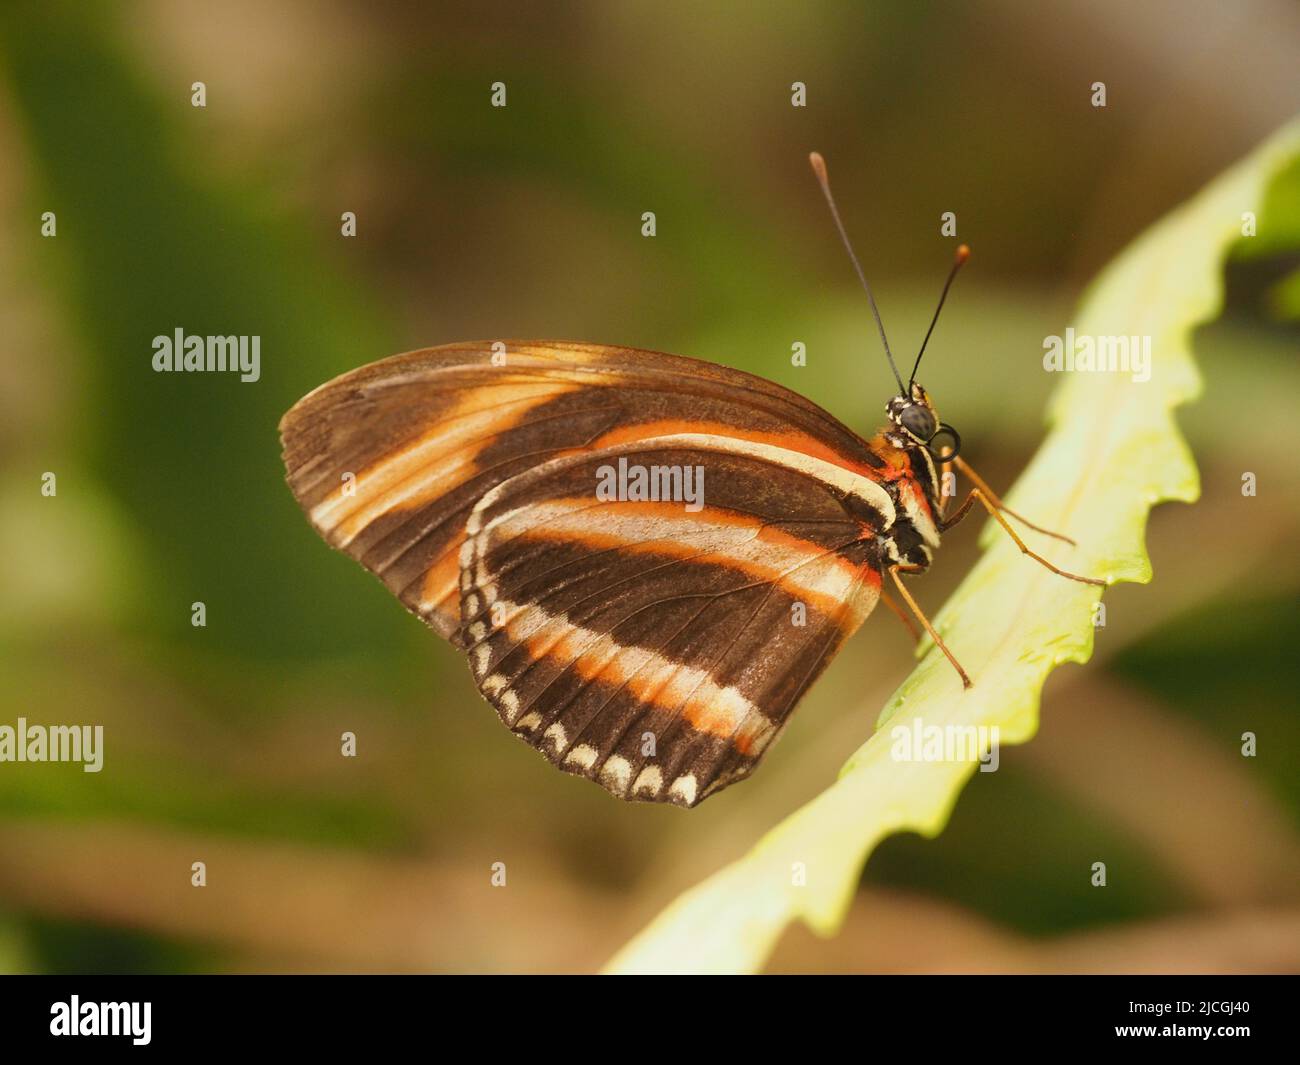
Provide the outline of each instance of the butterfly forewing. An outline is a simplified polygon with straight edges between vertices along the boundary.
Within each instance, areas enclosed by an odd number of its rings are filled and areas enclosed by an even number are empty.
[[[447,637],[460,627],[456,597],[457,562],[466,517],[483,493],[505,478],[558,451],[577,446],[621,422],[621,407],[559,376],[502,371],[480,356],[475,363],[453,355],[445,358],[392,360],[389,374],[373,374],[373,366],[338,380],[309,395],[287,414],[282,427],[289,483],[321,535],[377,574],[402,602]]]

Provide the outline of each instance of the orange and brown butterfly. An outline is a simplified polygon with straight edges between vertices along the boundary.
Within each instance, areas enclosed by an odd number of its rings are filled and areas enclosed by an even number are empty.
[[[979,502],[1011,532],[1001,503],[956,453],[961,442],[914,378],[904,384],[884,343],[900,391],[887,403],[887,425],[868,441],[795,392],[741,371],[668,354],[582,343],[523,341],[452,344],[398,355],[352,371],[310,392],[285,415],[280,426],[288,483],[320,536],[376,574],[408,609],[466,653],[477,686],[508,728],[566,771],[589,778],[620,798],[691,806],[752,772],[814,680],[882,597],[912,627],[883,585],[887,578],[969,686],[969,677],[926,620],[899,577],[925,571],[944,531]],[[946,520],[940,474],[956,462],[977,487]],[[811,159],[847,247],[821,159]],[[943,288],[944,296],[967,252],[963,246]]]

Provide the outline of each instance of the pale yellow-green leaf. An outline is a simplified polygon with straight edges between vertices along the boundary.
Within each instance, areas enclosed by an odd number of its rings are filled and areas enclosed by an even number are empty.
[[[932,837],[941,830],[976,761],[923,761],[892,758],[895,727],[996,726],[1001,744],[1023,743],[1036,732],[1041,689],[1048,672],[1064,662],[1085,662],[1092,651],[1098,588],[1063,580],[1021,555],[1005,533],[990,522],[981,536],[987,551],[936,619],[945,640],[973,675],[975,687],[964,692],[952,668],[933,647],[886,704],[874,735],[852,756],[836,783],[767,833],[748,854],[681,896],[609,963],[610,972],[751,972],[760,968],[785,926],[798,917],[824,936],[835,933],[842,921],[868,856],[883,836],[907,829]],[[1114,581],[1147,582],[1153,575],[1143,540],[1149,509],[1162,500],[1195,500],[1199,490],[1197,468],[1173,417],[1173,408],[1197,395],[1201,383],[1189,350],[1192,329],[1217,315],[1223,298],[1222,264],[1232,244],[1240,238],[1243,212],[1261,210],[1273,179],[1300,157],[1300,124],[1292,124],[1130,245],[1088,290],[1073,325],[1077,335],[1151,337],[1150,379],[1138,382],[1131,373],[1065,373],[1050,405],[1050,435],[1006,501],[1048,527],[1069,532],[1079,543],[1077,549],[1028,532],[1029,544],[1065,568]]]

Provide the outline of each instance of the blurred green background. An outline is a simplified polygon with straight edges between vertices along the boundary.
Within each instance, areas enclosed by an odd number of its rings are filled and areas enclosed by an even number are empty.
[[[691,812],[619,803],[511,740],[475,691],[465,664],[356,564],[322,545],[284,487],[275,423],[300,395],[338,373],[400,350],[471,338],[571,338],[676,351],[752,370],[801,391],[863,433],[877,424],[891,386],[869,316],[806,165],[810,148],[823,151],[897,348],[915,350],[953,250],[939,217],[951,210],[974,254],[931,345],[925,382],[987,479],[1007,486],[1036,446],[1051,378],[1041,370],[1043,336],[1064,331],[1083,283],[1133,237],[1300,110],[1300,9],[1290,2],[810,3],[359,4],[159,1],[127,4],[5,4],[0,20],[0,720],[104,725],[105,769],[0,763],[0,971],[582,971],[596,968],[678,892],[725,863],[832,778],[911,665],[908,636],[885,612],[871,619],[810,695],[759,775]],[[847,929],[831,943],[793,929],[770,964],[773,971],[1300,970],[1300,725],[1297,721],[1300,331],[1278,316],[1278,284],[1298,260],[1277,255],[1232,266],[1225,315],[1196,338],[1207,394],[1179,415],[1203,469],[1203,501],[1156,510],[1149,535],[1155,583],[1111,590],[1094,662],[1051,676],[1040,736],[968,786],[941,838],[894,837],[870,861]],[[262,336],[262,379],[153,373],[151,339],[175,330]],[[933,611],[974,559],[975,526],[955,531],[917,595]],[[359,758],[339,757],[342,731],[357,733]],[[191,862],[207,863],[208,887],[190,887]],[[1108,887],[1089,885],[1095,860],[1108,862]],[[1242,471],[1258,474],[1258,497],[1241,497]],[[340,236],[341,212],[357,212],[357,237]],[[1240,756],[1245,730],[1258,734],[1258,757]],[[657,236],[640,236],[642,211],[657,213]],[[506,83],[508,107],[489,106],[494,81]],[[1107,107],[1090,105],[1092,82],[1107,83]],[[39,235],[44,211],[56,212],[57,237]],[[807,107],[791,107],[793,81],[807,84]],[[793,342],[807,344],[808,366],[790,366]],[[206,603],[207,627],[190,626],[193,602]],[[192,82],[206,83],[207,107],[191,106]],[[57,473],[58,496],[41,496],[44,472]],[[496,861],[509,870],[505,889],[489,885]]]

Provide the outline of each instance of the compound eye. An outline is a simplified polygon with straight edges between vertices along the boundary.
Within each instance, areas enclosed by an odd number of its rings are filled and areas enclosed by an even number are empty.
[[[928,441],[926,446],[932,457],[941,462],[949,462],[959,454],[961,447],[961,438],[955,429],[946,423],[942,423]]]
[[[901,421],[904,427],[915,437],[923,441],[929,441],[936,431],[935,419],[929,410],[922,406],[912,405],[904,409],[901,415]]]

